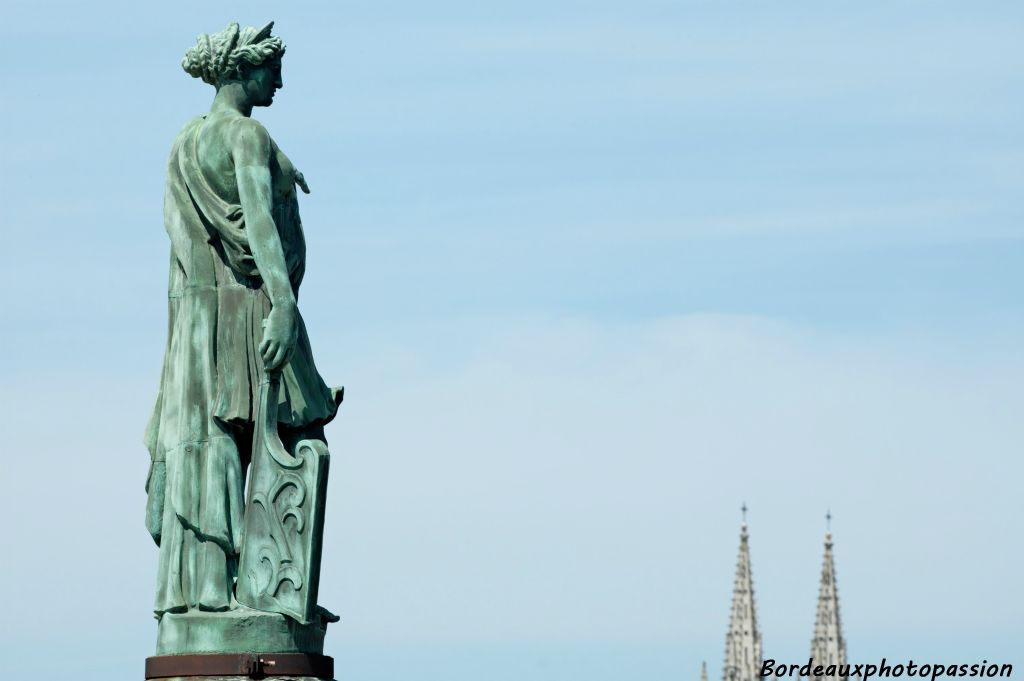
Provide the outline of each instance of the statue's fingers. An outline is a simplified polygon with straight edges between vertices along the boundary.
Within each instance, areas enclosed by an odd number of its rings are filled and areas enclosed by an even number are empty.
[[[271,340],[269,341],[264,341],[265,346],[260,353],[265,365],[272,368],[271,364],[278,347],[278,342]]]
[[[282,366],[290,360],[294,352],[294,343],[290,347],[285,350],[281,359],[280,363]]]
[[[272,368],[276,369],[283,364],[289,351],[282,345],[277,348],[272,361]]]
[[[270,343],[270,339],[263,339],[258,347],[258,351],[262,358],[266,356],[266,351]]]

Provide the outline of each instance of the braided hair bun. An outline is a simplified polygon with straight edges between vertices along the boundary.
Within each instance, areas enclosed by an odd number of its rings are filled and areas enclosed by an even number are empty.
[[[241,77],[240,68],[242,64],[257,66],[270,59],[283,55],[286,47],[279,37],[269,36],[274,22],[270,22],[260,30],[253,27],[240,28],[238,23],[233,23],[219,33],[199,35],[195,46],[187,50],[182,61],[182,68],[192,76],[216,87],[224,83]]]

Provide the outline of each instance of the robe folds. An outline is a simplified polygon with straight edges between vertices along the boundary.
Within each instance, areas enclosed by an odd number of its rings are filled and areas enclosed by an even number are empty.
[[[175,141],[169,157],[163,216],[171,243],[168,334],[158,396],[145,438],[153,463],[147,483],[147,527],[160,548],[155,614],[193,609],[224,610],[232,607],[233,587],[242,540],[245,469],[251,457],[251,429],[264,369],[258,348],[271,306],[249,246],[241,206],[221,198],[204,177],[197,154],[197,140],[205,117],[190,120]],[[320,427],[335,417],[341,394],[327,387],[317,371],[301,316],[297,316],[298,339],[288,362],[282,367],[277,420],[283,429],[295,431]],[[287,199],[275,203],[273,210],[293,288],[297,292],[306,265],[304,240],[294,192]]]

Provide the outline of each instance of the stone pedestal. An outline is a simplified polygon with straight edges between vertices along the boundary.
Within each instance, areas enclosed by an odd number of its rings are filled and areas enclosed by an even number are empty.
[[[333,659],[323,656],[324,639],[328,623],[337,621],[337,617],[322,608],[317,608],[314,621],[305,626],[284,615],[240,607],[227,612],[209,612],[193,611],[178,614],[168,613],[161,618],[158,629],[157,655],[147,659],[146,678],[163,681],[245,681],[264,678],[279,681],[323,681],[333,676]]]
[[[284,615],[241,607],[227,612],[211,612],[191,611],[179,614],[169,613],[163,615],[159,623],[156,652],[158,656],[213,653],[235,653],[249,651],[265,653],[303,653],[322,654],[327,624],[338,619],[321,608],[315,621],[308,625],[302,625]]]

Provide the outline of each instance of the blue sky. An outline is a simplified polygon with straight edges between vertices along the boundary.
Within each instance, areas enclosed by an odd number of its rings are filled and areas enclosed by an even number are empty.
[[[344,679],[697,679],[702,659],[719,676],[742,502],[749,503],[753,564],[766,656],[801,662],[811,638],[826,507],[833,510],[838,578],[850,658],[1020,662],[1022,594],[1019,506],[1024,372],[1022,308],[1024,129],[1022,7],[1012,2],[461,2],[223,3],[30,3],[14,0],[1,30],[6,81],[0,108],[6,246],[0,253],[5,474],[0,648],[12,676],[32,675],[39,657],[55,657],[47,676],[100,679],[136,676],[156,637],[150,610],[156,555],[142,523],[147,456],[140,439],[155,392],[164,340],[167,243],[161,220],[164,163],[173,136],[188,118],[207,109],[213,92],[177,66],[198,33],[273,19],[287,45],[283,92],[257,116],[310,181],[302,209],[311,253],[300,302],[322,374],[348,391],[343,413],[328,431],[333,457],[321,601],[342,616],[326,643]]]

